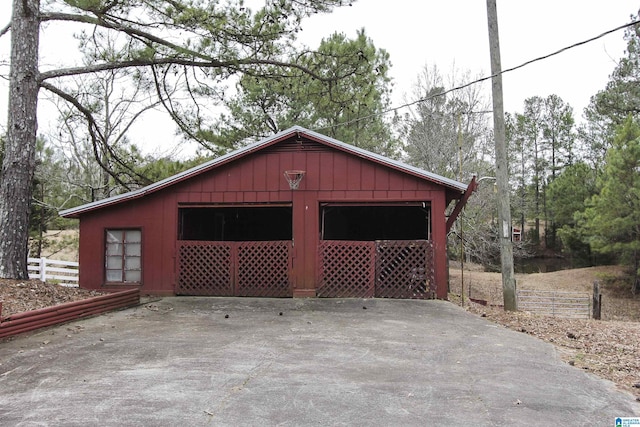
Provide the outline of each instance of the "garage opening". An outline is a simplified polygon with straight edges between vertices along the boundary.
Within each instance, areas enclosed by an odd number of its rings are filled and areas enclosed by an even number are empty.
[[[399,298],[432,298],[435,294],[435,282],[433,274],[430,207],[429,203],[402,203],[378,205],[352,204],[321,204],[319,260],[319,286],[316,292],[318,297]]]
[[[430,240],[430,210],[428,205],[424,203],[417,204],[385,205],[341,205],[323,204],[321,212],[321,240],[340,240],[363,241],[390,240]]]
[[[290,281],[292,236],[292,205],[243,205],[239,206],[183,206],[179,208],[178,223],[178,276],[176,294],[181,295],[238,296],[273,297],[292,297],[292,289]]]
[[[178,240],[219,241],[273,241],[292,240],[292,206],[235,206],[233,207],[184,207],[179,209],[179,219]]]

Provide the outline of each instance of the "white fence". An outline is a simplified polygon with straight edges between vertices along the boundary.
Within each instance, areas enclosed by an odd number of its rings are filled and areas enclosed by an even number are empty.
[[[591,294],[580,292],[540,291],[541,290],[517,290],[517,300],[518,310],[543,315],[566,318],[591,318]]]
[[[43,258],[28,258],[28,270],[30,279],[39,279],[44,282],[52,282],[57,283],[63,286],[74,287],[78,287],[79,266],[79,262],[62,261]]]

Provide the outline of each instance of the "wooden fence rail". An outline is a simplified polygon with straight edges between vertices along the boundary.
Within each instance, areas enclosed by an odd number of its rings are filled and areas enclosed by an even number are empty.
[[[590,293],[578,292],[545,291],[535,290],[517,290],[517,296],[518,310],[530,312],[536,314],[566,318],[591,318],[591,297]]]
[[[28,258],[28,270],[30,279],[39,279],[43,282],[55,283],[69,287],[78,287],[79,265],[77,262],[55,260],[44,258]]]

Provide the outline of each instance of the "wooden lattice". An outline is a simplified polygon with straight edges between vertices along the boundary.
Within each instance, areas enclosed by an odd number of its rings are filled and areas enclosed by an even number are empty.
[[[317,297],[359,297],[368,298],[374,296],[375,286],[374,274],[375,242],[347,241],[322,241],[319,249],[320,265],[319,280],[319,286],[317,290]]]
[[[324,297],[434,298],[435,290],[432,245],[430,241],[384,241],[372,242],[350,241],[322,241],[319,250],[319,284],[316,295]],[[177,295],[287,297],[293,295],[289,276],[291,268],[290,241],[262,242],[204,242],[182,241],[179,245]]]
[[[182,295],[288,297],[292,295],[289,277],[290,265],[290,241],[252,242],[217,242],[181,241],[179,245],[177,294]]]
[[[178,265],[178,283],[176,294],[185,295],[226,296],[232,296],[234,292],[232,280],[232,246],[227,242],[200,242],[190,241],[188,242],[180,242]]]
[[[238,245],[236,287],[236,296],[273,297],[292,297],[292,289],[289,282],[290,259],[289,255],[290,241],[266,241],[264,242],[243,242]]]
[[[381,298],[422,299],[435,297],[435,287],[432,248],[431,241],[418,240],[416,241],[376,241],[376,275],[375,296]]]

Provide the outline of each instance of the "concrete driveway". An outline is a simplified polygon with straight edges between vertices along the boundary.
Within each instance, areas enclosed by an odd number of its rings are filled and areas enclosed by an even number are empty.
[[[613,426],[615,417],[640,415],[640,408],[630,395],[617,391],[614,385],[562,362],[552,346],[524,334],[507,330],[441,301],[192,298],[166,298],[130,309],[68,324],[0,344],[0,426],[72,425],[77,426],[200,426],[204,425],[247,426],[375,426],[474,425]]]

